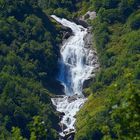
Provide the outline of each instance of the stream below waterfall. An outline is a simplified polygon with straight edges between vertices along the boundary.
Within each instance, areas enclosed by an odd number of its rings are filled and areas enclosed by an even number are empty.
[[[71,28],[73,35],[66,40],[61,47],[60,54],[61,52],[61,57],[59,61],[59,74],[57,78],[61,83],[64,87],[64,89],[65,95],[64,95],[54,98],[51,99],[54,106],[55,105],[56,106],[56,110],[64,114],[61,119],[61,120],[60,124],[62,129],[60,133],[59,133],[61,137],[64,137],[69,134],[75,132],[75,125],[76,117],[75,119],[76,114],[87,100],[82,93],[84,81],[89,79],[95,75],[95,71],[97,70],[99,66],[97,61],[97,57],[95,55],[95,51],[90,48],[86,46],[85,39],[83,39],[87,36],[88,32],[88,29],[84,27],[73,22],[67,20],[63,18],[59,18],[54,15],[51,16],[51,17],[64,26]]]

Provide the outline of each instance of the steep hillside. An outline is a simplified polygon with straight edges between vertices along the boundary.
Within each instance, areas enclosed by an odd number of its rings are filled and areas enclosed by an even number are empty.
[[[77,10],[79,8],[75,5],[80,1],[74,0],[58,0],[60,1],[54,0],[0,0],[0,140],[12,140],[10,139],[18,140],[27,139],[36,140],[34,139],[42,140],[46,139],[51,140],[51,139],[55,140],[58,139],[58,135],[56,131],[59,129],[58,125],[58,115],[52,105],[50,98],[56,93],[62,93],[57,89],[58,83],[54,80],[58,70],[57,66],[59,55],[59,45],[62,41],[63,31],[67,31],[67,29],[63,27],[63,28],[50,18],[50,14],[55,14],[62,17],[72,18],[73,17],[71,13]]]
[[[0,0],[0,140],[24,140],[28,139],[33,140],[58,140],[58,135],[57,131],[59,128],[58,124],[59,120],[58,115],[53,107],[50,98],[57,92],[55,87],[57,83],[53,82],[58,71],[59,45],[62,41],[63,34],[61,26],[49,17],[50,14],[55,14],[61,17],[66,17],[70,19],[80,16],[89,10],[95,10],[97,13],[97,18],[94,20],[88,20],[89,24],[93,27],[94,41],[94,46],[97,50],[101,67],[99,72],[91,83],[89,88],[85,89],[85,94],[89,95],[89,99],[81,111],[77,114],[77,121],[76,125],[77,129],[75,140],[110,140],[114,139],[119,140],[140,140],[140,116],[139,112],[140,104],[139,105],[140,97],[140,8],[140,0]]]
[[[51,92],[55,90],[51,87],[48,87],[49,83],[54,80],[55,76],[57,72],[57,62],[59,54],[59,44],[61,43],[62,33],[60,33],[61,27],[55,23],[51,21],[48,15],[48,11],[45,13],[42,9],[53,10],[57,7],[58,2],[52,0],[50,4],[49,1],[45,1],[47,6],[49,2],[49,8],[45,6],[43,1],[21,0],[0,0],[0,139],[2,140],[21,139],[25,138],[30,139],[37,139],[41,140],[48,139],[59,139],[55,129],[58,129],[58,117],[51,103],[50,98],[52,96]],[[63,10],[66,6],[65,2],[63,2],[65,5],[61,5]],[[44,7],[40,6],[44,5]]]
[[[95,43],[98,53],[101,66],[100,71],[97,75],[95,80],[91,83],[90,87],[85,90],[86,94],[90,94],[89,99],[83,108],[78,114],[77,127],[77,131],[76,135],[75,140],[110,140],[114,139],[125,140],[140,140],[140,116],[139,112],[140,104],[139,105],[140,97],[140,11],[139,9],[140,5],[140,1],[136,0],[129,1],[125,0],[109,0],[105,1],[91,0],[92,6],[91,8],[97,11],[97,18],[93,21],[89,21],[93,27],[93,31]]]

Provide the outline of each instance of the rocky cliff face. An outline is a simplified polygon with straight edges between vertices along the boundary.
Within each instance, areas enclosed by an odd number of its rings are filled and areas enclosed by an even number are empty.
[[[59,67],[58,80],[63,84],[64,88],[65,95],[61,96],[56,96],[56,98],[52,98],[52,102],[56,108],[57,111],[61,112],[60,121],[60,126],[62,130],[59,133],[60,137],[62,137],[62,139],[71,139],[76,131],[75,128],[76,115],[77,113],[81,108],[87,99],[88,98],[85,98],[82,91],[84,86],[85,88],[88,84],[88,82],[95,76],[95,73],[99,67],[96,51],[92,49],[92,37],[91,28],[85,28],[82,26],[73,22],[58,17],[54,15],[51,16],[56,20],[56,21],[64,26],[68,26],[72,31],[72,35],[70,31],[68,33],[68,39],[64,38],[63,41],[64,41],[61,47],[60,54],[61,52],[61,57],[59,61]],[[63,32],[64,34],[68,32]],[[71,35],[70,37],[69,39],[69,35]]]
[[[66,40],[67,39],[71,36],[73,35],[73,33],[71,29],[71,28],[61,25],[61,33],[63,34],[62,41]]]

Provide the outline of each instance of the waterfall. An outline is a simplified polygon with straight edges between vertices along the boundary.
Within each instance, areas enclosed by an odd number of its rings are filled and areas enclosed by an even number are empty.
[[[65,95],[61,97],[57,98],[52,98],[52,102],[56,107],[57,111],[64,113],[64,115],[62,118],[60,123],[64,126],[62,132],[60,132],[60,136],[64,136],[69,133],[74,132],[75,132],[75,120],[76,120],[75,116],[76,114],[85,102],[87,100],[82,93],[84,81],[94,76],[94,72],[98,67],[98,63],[96,63],[97,60],[94,54],[94,51],[89,48],[86,47],[85,42],[85,38],[88,33],[88,30],[82,26],[75,23],[67,20],[63,18],[63,19],[59,18],[54,15],[51,16],[51,17],[64,26],[71,28],[73,35],[65,41],[61,47],[61,57],[59,62],[59,66],[60,66],[59,70],[58,80],[63,84],[65,92]]]

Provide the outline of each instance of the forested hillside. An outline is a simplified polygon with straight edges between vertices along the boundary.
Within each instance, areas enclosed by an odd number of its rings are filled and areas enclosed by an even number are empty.
[[[77,127],[77,131],[76,135],[75,140],[110,140],[114,139],[119,140],[140,140],[140,115],[139,111],[140,107],[139,100],[140,102],[140,8],[140,1],[138,0],[91,0],[91,8],[97,12],[97,18],[93,21],[89,21],[93,27],[94,41],[94,45],[97,49],[101,67],[100,72],[96,75],[96,79],[92,82],[89,88],[85,89],[85,93],[89,95],[90,93],[89,99],[83,108],[78,114]]]
[[[51,105],[50,98],[50,93],[45,87],[45,82],[48,82],[47,78],[53,78],[53,75],[55,75],[57,63],[58,55],[58,43],[56,40],[58,32],[47,16],[37,4],[33,1],[22,1],[14,0],[6,1],[1,0],[0,3],[0,140],[8,140],[15,139],[13,140],[24,139],[21,137],[35,139],[33,138],[42,139],[57,139],[57,134],[55,128],[57,128],[57,121],[58,119]]]
[[[57,65],[59,56],[59,46],[62,41],[62,30],[60,25],[50,18],[51,13],[52,14],[71,19],[74,17],[83,15],[89,10],[97,11],[97,15],[96,19],[87,21],[93,27],[94,42],[94,46],[97,50],[100,63],[100,69],[95,78],[91,83],[89,87],[84,90],[85,95],[89,95],[89,99],[77,116],[76,130],[77,129],[75,140],[140,140],[140,116],[139,112],[140,104],[139,105],[140,97],[140,8],[140,0],[0,0],[0,140],[24,140],[28,139],[33,140],[58,140],[58,135],[57,130],[59,129],[58,122],[58,115],[51,103],[51,98],[55,93],[55,88],[48,86],[52,84],[58,71]]]
[[[61,17],[73,18],[72,12],[78,10],[77,0],[32,0],[0,0],[0,140],[21,140],[26,139],[37,140],[35,139],[42,140],[46,139],[51,140],[51,139],[55,140],[58,139],[58,135],[56,131],[58,130],[58,115],[52,105],[50,98],[57,92],[55,88],[52,84],[55,80],[55,77],[58,71],[57,63],[59,56],[59,46],[62,41],[63,31],[68,30],[63,28],[50,18],[50,14],[55,14]]]
[[[22,140],[22,138],[36,140],[34,139],[43,140],[47,139],[49,140],[54,139],[58,139],[58,136],[56,132],[58,121],[58,117],[54,110],[51,103],[50,98],[52,94],[49,90],[54,91],[45,87],[55,77],[57,70],[57,62],[59,54],[59,46],[62,37],[60,31],[60,27],[55,25],[50,19],[48,15],[54,13],[56,8],[56,12],[60,15],[66,11],[70,14],[70,10],[75,7],[73,7],[72,1],[67,1],[33,0],[0,0],[0,140]]]

